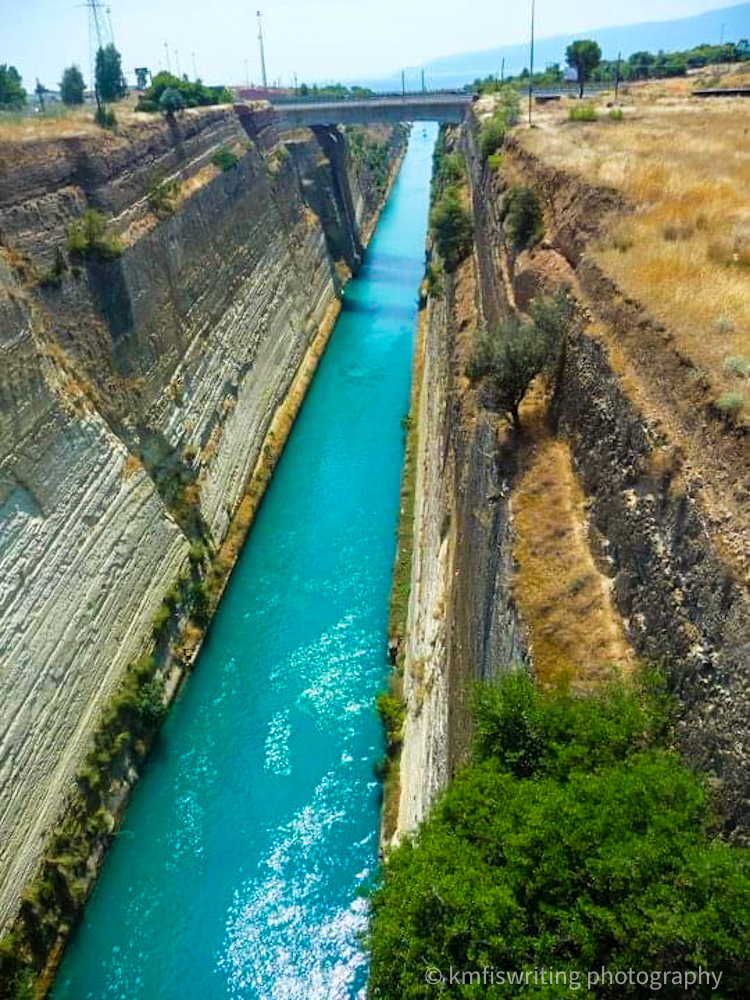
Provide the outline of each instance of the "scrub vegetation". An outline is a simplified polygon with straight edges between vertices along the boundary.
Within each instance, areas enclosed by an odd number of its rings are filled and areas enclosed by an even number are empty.
[[[731,107],[704,102],[693,108],[669,98],[663,103],[656,102],[649,85],[644,84],[642,97],[628,98],[633,106],[614,129],[606,121],[586,129],[585,142],[576,130],[561,126],[561,111],[550,110],[537,114],[540,128],[523,136],[523,144],[548,165],[574,173],[589,183],[620,191],[629,209],[605,226],[595,257],[624,293],[643,304],[653,316],[669,329],[675,347],[699,377],[706,380],[718,411],[736,425],[746,422],[750,395],[744,368],[724,364],[727,357],[750,358],[750,223],[750,135],[747,106],[742,102]],[[732,397],[732,406],[726,407],[727,393]]]
[[[100,213],[92,208],[84,213],[80,219],[70,224],[67,231],[67,248],[70,255],[75,258],[91,259],[107,262],[115,259],[122,255],[122,246],[118,237],[109,230],[106,218]]]
[[[489,995],[479,980],[428,986],[426,969],[482,970],[485,966],[511,973],[532,972],[531,985],[495,984],[492,996],[514,998],[559,997],[561,987],[534,985],[534,968],[584,972],[584,988],[576,995],[594,997],[585,987],[585,970],[685,972],[702,968],[723,973],[718,994],[705,984],[692,986],[691,997],[745,997],[750,955],[750,870],[747,853],[713,839],[711,805],[705,785],[670,750],[671,703],[657,674],[644,672],[632,686],[614,679],[592,696],[578,697],[565,688],[541,690],[522,672],[478,691],[475,709],[476,735],[472,761],[455,779],[418,832],[390,853],[379,884],[372,894],[370,996],[382,1000],[407,1000],[432,996],[477,997]],[[597,985],[596,998],[643,997],[643,986]],[[669,982],[657,994],[669,998],[685,997],[684,986]]]
[[[445,271],[452,273],[471,252],[473,245],[473,220],[467,204],[468,200],[465,181],[465,168],[461,157],[457,152],[447,153],[445,145],[445,131],[441,128],[436,145],[433,159],[432,206],[430,217],[430,225]]]

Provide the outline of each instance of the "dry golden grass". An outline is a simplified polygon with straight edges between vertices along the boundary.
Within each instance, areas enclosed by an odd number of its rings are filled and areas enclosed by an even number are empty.
[[[598,571],[586,539],[584,498],[573,472],[568,444],[551,436],[543,421],[543,400],[535,392],[521,410],[527,437],[523,472],[513,492],[515,577],[514,592],[531,637],[535,675],[541,683],[550,684],[565,679],[582,688],[600,682],[614,665],[626,674],[634,662],[611,599],[609,580]]]
[[[545,115],[541,128],[526,134],[523,141],[545,162],[584,176],[591,183],[619,188],[636,210],[606,229],[606,233],[596,251],[599,262],[628,295],[642,302],[675,335],[675,344],[714,385],[717,398],[728,391],[746,396],[745,413],[750,412],[750,382],[727,359],[750,358],[750,103],[739,99],[695,100],[662,106],[633,108],[621,124],[605,120],[585,126],[564,123],[560,112]]]

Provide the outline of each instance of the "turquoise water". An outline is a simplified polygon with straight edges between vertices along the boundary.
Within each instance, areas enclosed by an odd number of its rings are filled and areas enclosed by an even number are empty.
[[[193,674],[166,722],[57,979],[54,1000],[224,1000],[334,1000],[362,995],[367,967],[357,940],[366,923],[366,907],[359,892],[376,867],[379,787],[373,777],[373,761],[383,752],[380,728],[372,703],[386,676],[385,637],[403,446],[402,418],[408,408],[410,366],[425,235],[434,126],[414,129],[405,161],[361,271],[347,289],[344,308],[230,582]]]

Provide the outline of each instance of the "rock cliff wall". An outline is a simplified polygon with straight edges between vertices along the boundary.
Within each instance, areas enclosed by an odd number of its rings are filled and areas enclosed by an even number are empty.
[[[492,328],[510,307],[525,309],[536,292],[567,282],[579,300],[585,320],[568,343],[551,413],[556,430],[569,444],[578,481],[585,495],[587,541],[610,589],[629,644],[642,659],[662,660],[682,708],[678,728],[680,747],[694,765],[710,775],[722,806],[726,835],[746,841],[749,822],[747,719],[750,708],[750,601],[742,531],[710,496],[741,488],[729,473],[707,490],[708,458],[731,471],[732,433],[690,401],[687,362],[674,352],[668,332],[650,319],[638,303],[627,299],[597,266],[587,247],[611,212],[624,207],[616,192],[594,188],[545,166],[512,137],[506,141],[501,174],[477,156],[477,127],[471,115],[457,139],[465,154],[475,229],[474,257],[445,280],[445,300],[430,298],[424,356],[415,542],[404,683],[407,712],[401,761],[400,833],[416,826],[461,755],[466,738],[466,681],[504,669],[524,659],[523,634],[511,595],[513,527],[507,497],[515,469],[513,451],[464,379],[466,347],[483,323]],[[502,230],[502,201],[508,178],[533,188],[544,208],[546,239],[535,250],[514,256]],[[637,345],[636,362],[628,362],[628,345]]]
[[[469,737],[468,702],[472,683],[524,664],[526,657],[524,638],[511,590],[512,556],[510,538],[509,482],[515,464],[495,414],[485,409],[465,376],[467,357],[488,307],[496,312],[507,307],[500,284],[493,298],[487,292],[486,277],[494,280],[484,215],[476,215],[475,251],[454,274],[445,276],[444,295],[428,299],[419,413],[414,545],[404,668],[403,693],[406,709],[400,765],[397,838],[417,826],[465,756]],[[471,169],[473,150],[465,133],[448,136],[448,150],[461,144],[470,166],[467,197],[474,197]]]
[[[333,160],[309,132],[288,143],[280,141],[272,113],[261,107],[188,112],[176,122],[153,120],[99,135],[3,145],[0,175],[0,690],[0,928],[9,924],[88,745],[93,726],[130,662],[150,645],[154,617],[197,541],[214,552],[226,535],[274,418],[322,323],[336,309],[342,280],[357,260],[350,247],[361,247],[359,226],[369,223],[378,205],[364,212],[353,207],[370,195],[365,186],[352,194],[344,142]],[[65,244],[69,226],[89,207],[101,212],[122,247],[111,259],[70,257]],[[147,193],[162,179],[178,179],[179,190],[168,209],[156,210]],[[225,169],[211,161],[218,150],[232,155]]]

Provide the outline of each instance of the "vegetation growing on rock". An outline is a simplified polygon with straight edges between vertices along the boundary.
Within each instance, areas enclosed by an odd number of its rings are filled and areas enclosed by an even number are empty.
[[[537,296],[532,307],[532,318],[530,322],[515,316],[510,317],[496,329],[485,333],[480,339],[467,365],[467,375],[472,382],[488,379],[487,404],[509,414],[515,428],[520,428],[519,407],[531,383],[538,375],[551,373],[556,365],[560,350],[573,319],[574,309],[565,289],[561,287],[553,297]]]
[[[634,688],[614,681],[590,697],[580,697],[565,689],[544,692],[519,673],[479,692],[476,708],[476,736],[473,761],[455,780],[420,831],[389,854],[381,882],[372,895],[370,997],[401,1000],[434,995],[436,987],[425,982],[425,970],[499,970],[532,974],[530,985],[495,984],[492,996],[520,998],[559,997],[561,989],[533,983],[534,968],[583,973],[582,996],[586,996],[586,970],[695,971],[699,966],[721,973],[721,997],[744,997],[750,950],[750,871],[747,854],[713,839],[709,799],[703,783],[670,751],[669,700],[657,679],[645,675]],[[471,980],[443,983],[441,996],[485,997],[488,987]],[[597,998],[643,997],[642,985],[597,985]],[[671,998],[684,997],[683,987],[669,983],[658,994]],[[692,988],[691,997],[704,998],[715,995],[705,983]]]

